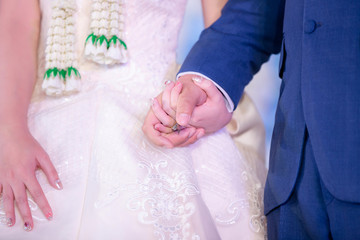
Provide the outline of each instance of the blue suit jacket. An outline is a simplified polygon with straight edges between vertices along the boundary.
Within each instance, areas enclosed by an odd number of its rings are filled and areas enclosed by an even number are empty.
[[[308,129],[317,165],[324,184],[335,197],[341,200],[360,203],[360,0],[286,0],[253,0],[230,0],[223,10],[221,18],[209,28],[203,31],[199,40],[192,49],[179,72],[197,71],[211,78],[227,91],[234,103],[238,103],[244,88],[271,54],[281,51],[280,74],[282,81],[271,148],[269,172],[265,192],[265,214],[287,200],[294,186],[299,168],[304,140],[305,129]]]

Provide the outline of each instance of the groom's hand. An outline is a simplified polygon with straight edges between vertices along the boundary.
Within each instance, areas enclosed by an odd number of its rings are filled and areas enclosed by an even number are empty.
[[[177,99],[176,116],[176,120],[180,125],[185,126],[190,125],[199,128],[205,129],[205,133],[212,133],[222,128],[231,120],[232,114],[227,110],[225,100],[223,96],[216,86],[211,81],[196,75],[189,75],[191,74],[180,77],[178,81],[182,82],[182,90]]]

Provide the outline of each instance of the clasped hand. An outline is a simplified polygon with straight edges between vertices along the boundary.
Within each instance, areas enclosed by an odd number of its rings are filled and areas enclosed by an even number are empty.
[[[232,114],[227,110],[224,97],[214,84],[211,81],[196,75],[189,74],[181,77],[176,83],[168,81],[163,92],[158,95],[152,102],[152,106],[147,115],[143,125],[143,131],[148,138],[156,145],[169,148],[186,146],[195,142],[206,134],[214,132],[222,128],[231,120]],[[178,124],[177,130],[174,131],[174,124]]]

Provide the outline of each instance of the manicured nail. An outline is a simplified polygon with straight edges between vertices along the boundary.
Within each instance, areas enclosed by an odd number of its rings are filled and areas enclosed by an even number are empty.
[[[197,134],[197,139],[199,139],[205,135],[205,132],[202,131]]]
[[[50,222],[53,218],[53,213],[51,211],[46,214],[46,217]]]
[[[174,87],[175,87],[181,84],[180,81],[178,81],[176,82]]]
[[[202,82],[202,78],[200,77],[192,77],[192,80],[197,83],[201,83]]]
[[[188,122],[190,118],[191,117],[187,114],[183,113],[179,115],[178,123],[181,125],[185,126],[185,124],[186,126]]]
[[[60,180],[61,179],[57,179],[55,182],[55,184],[58,190],[62,190],[63,188],[62,184]]]
[[[12,218],[7,218],[6,222],[7,226],[11,227],[13,225],[13,221]]]
[[[27,231],[31,231],[32,229],[32,227],[30,223],[26,222],[25,222],[24,226],[24,230]]]
[[[172,81],[171,80],[167,80],[167,82],[166,80],[164,84],[167,85],[171,83]]]

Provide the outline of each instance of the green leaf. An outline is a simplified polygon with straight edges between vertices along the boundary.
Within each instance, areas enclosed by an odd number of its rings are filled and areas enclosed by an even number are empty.
[[[116,43],[118,40],[120,44],[124,46],[125,50],[127,50],[127,44],[126,46],[125,42],[115,35],[113,35],[109,41],[109,45],[108,49],[110,47],[110,43],[113,42],[114,45],[116,45]]]
[[[67,71],[63,69],[60,71],[59,72],[60,77],[64,78],[63,79],[64,81],[66,77],[66,73]]]
[[[97,36],[93,33],[91,33],[87,38],[85,42],[85,45],[87,43],[90,38],[92,42],[92,44],[96,44],[95,43]]]
[[[44,75],[44,79],[47,78],[45,79],[49,79],[53,70],[54,69],[48,69],[45,73]]]
[[[99,36],[101,37],[98,37],[96,41],[98,42],[96,43],[100,43],[100,47],[102,45],[105,40],[106,44],[108,44],[107,38],[103,35]]]
[[[127,50],[127,46],[123,40],[119,39],[120,43],[120,44],[124,46],[125,50]]]
[[[60,71],[56,68],[56,67],[52,69],[52,73],[54,78],[58,75]]]
[[[75,76],[80,78],[81,77],[77,69],[73,67],[69,67],[67,70],[67,73],[68,77],[72,77],[71,76],[72,71],[75,75]]]
[[[94,35],[92,37],[92,44],[95,45],[95,40],[96,42],[97,37],[98,36]]]
[[[118,39],[119,41],[119,38],[115,35],[113,35],[110,39],[108,43],[108,48],[109,48],[111,43],[115,44],[113,45],[115,46]]]
[[[71,72],[75,70],[74,69],[73,67],[69,67],[67,70],[67,76],[70,77],[71,77]]]

